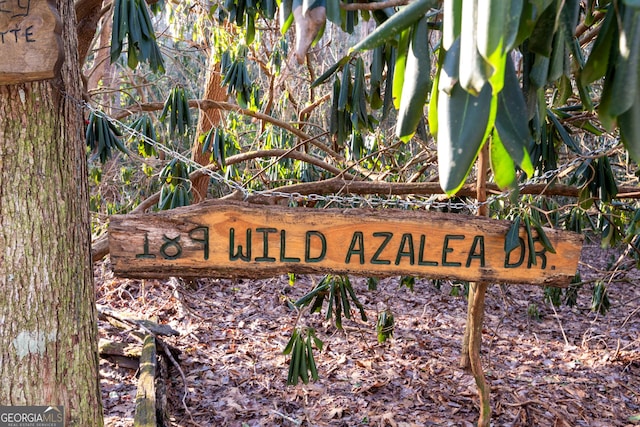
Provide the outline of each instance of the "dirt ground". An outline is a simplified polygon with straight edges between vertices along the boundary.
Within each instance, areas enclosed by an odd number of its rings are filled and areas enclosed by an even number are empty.
[[[325,314],[298,314],[286,305],[287,298],[294,300],[308,292],[320,278],[303,276],[292,287],[287,276],[258,281],[201,279],[194,282],[114,279],[107,260],[95,267],[98,303],[117,312],[142,319],[155,318],[181,333],[164,340],[182,351],[178,361],[186,382],[175,367],[170,368],[170,379],[167,385],[172,426],[473,426],[478,416],[478,398],[473,377],[458,367],[467,306],[464,296],[454,296],[457,286],[447,281],[438,287],[430,280],[416,279],[414,292],[399,284],[398,278],[381,279],[376,291],[368,291],[365,278],[351,278],[355,290],[366,309],[368,322],[346,320],[342,332],[323,319]],[[594,282],[617,255],[612,251],[604,252],[592,243],[585,247],[580,269],[584,283],[575,307],[562,306],[555,308],[544,300],[543,289],[531,286],[491,286],[488,292],[483,335],[483,366],[491,388],[492,426],[640,426],[640,287],[636,268],[630,268],[614,277],[608,287],[611,310],[604,316],[591,311],[591,298]],[[132,426],[136,388],[136,371],[101,359],[101,378],[106,426]],[[297,320],[297,326],[313,326],[324,343],[323,352],[314,352],[320,378],[315,384],[286,386],[289,357],[281,353]],[[389,308],[395,316],[394,337],[382,345],[377,342],[375,328],[376,313]],[[118,341],[136,342],[132,335],[100,320],[100,338]]]

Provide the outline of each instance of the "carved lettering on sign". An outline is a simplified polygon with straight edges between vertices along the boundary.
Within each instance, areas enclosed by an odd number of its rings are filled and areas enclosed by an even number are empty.
[[[2,58],[0,62],[0,84],[12,84],[29,81],[53,78],[57,73],[62,61],[62,42],[60,36],[62,28],[60,19],[54,4],[47,0],[0,0],[0,54]]]
[[[115,216],[111,218],[109,233],[111,260],[116,274],[129,277],[164,277],[171,276],[194,277],[260,277],[288,273],[331,273],[373,276],[408,275],[435,278],[449,278],[498,282],[566,285],[575,273],[581,249],[582,237],[574,233],[555,230],[545,231],[557,253],[549,253],[534,234],[531,247],[525,243],[525,230],[521,230],[520,245],[505,254],[505,239],[511,223],[483,218],[424,212],[362,209],[336,210],[291,209],[216,202],[207,203],[154,214]]]

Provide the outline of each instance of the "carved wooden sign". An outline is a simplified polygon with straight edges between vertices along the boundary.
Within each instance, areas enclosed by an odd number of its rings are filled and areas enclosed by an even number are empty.
[[[12,84],[29,81],[47,79],[54,77],[58,70],[62,60],[61,21],[54,4],[48,0],[0,0],[0,65],[0,84]]]
[[[534,256],[530,257],[525,230],[520,230],[520,246],[505,254],[505,240],[510,222],[463,215],[413,211],[358,209],[330,210],[262,206],[216,201],[209,201],[198,205],[152,214],[112,216],[109,227],[109,246],[114,273],[122,277],[161,278],[170,276],[191,277],[264,277],[287,273],[331,273],[373,276],[410,275],[433,278],[452,278],[464,280],[563,286],[575,275],[582,245],[582,236],[569,232],[544,229],[555,250],[555,254],[549,252],[534,238]]]

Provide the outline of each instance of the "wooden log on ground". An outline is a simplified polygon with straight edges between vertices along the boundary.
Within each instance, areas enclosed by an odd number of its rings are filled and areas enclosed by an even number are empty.
[[[116,342],[100,338],[98,347],[100,357],[109,361],[121,367],[134,370],[138,370],[139,366],[139,361],[141,354],[141,345],[123,342]]]
[[[135,344],[124,342],[117,342],[104,339],[100,339],[98,349],[99,347],[99,356],[111,356],[113,355],[139,359],[142,353],[140,344]]]
[[[145,337],[140,360],[140,371],[136,396],[136,406],[134,418],[134,427],[157,427],[156,416],[156,399],[155,382],[157,358],[156,357],[156,345],[154,336],[149,334]]]
[[[113,326],[124,330],[140,328],[145,334],[140,334],[139,337],[141,341],[143,340],[146,333],[151,333],[157,336],[177,336],[181,334],[169,325],[161,324],[151,320],[134,318],[130,314],[124,313],[120,313],[101,305],[97,305],[98,317],[101,320],[107,321]]]

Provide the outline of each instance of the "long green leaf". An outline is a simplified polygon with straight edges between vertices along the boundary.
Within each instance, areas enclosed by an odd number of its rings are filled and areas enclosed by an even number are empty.
[[[625,7],[623,13],[623,31],[618,38],[619,42],[619,46],[618,53],[615,64],[615,78],[612,85],[612,96],[615,102],[611,104],[610,113],[614,116],[618,116],[631,108],[635,98],[635,94],[638,89],[638,67],[640,59],[640,9]]]
[[[404,85],[404,75],[406,67],[407,56],[410,42],[410,28],[406,28],[400,35],[397,48],[392,87],[392,94],[393,104],[396,109],[399,109],[402,97],[402,89]]]
[[[444,191],[450,195],[458,191],[463,184],[489,132],[493,127],[497,102],[493,102],[491,86],[487,83],[477,97],[473,95],[463,89],[460,85],[456,84],[450,94],[443,92],[438,93],[438,126],[437,139],[439,174],[440,184]]]
[[[640,163],[640,91],[636,91],[635,96],[635,100],[630,108],[618,117],[618,122],[620,129],[620,133],[621,139],[630,156],[635,162]]]
[[[549,57],[552,49],[553,36],[558,28],[558,19],[560,11],[558,8],[559,1],[550,1],[548,5],[540,15],[529,38],[529,50],[547,57]]]
[[[350,53],[355,52],[372,49],[394,38],[404,30],[408,28],[415,22],[427,13],[430,9],[438,7],[438,2],[434,0],[416,0],[398,11],[366,37],[350,49]]]
[[[505,240],[505,247],[504,245],[505,254],[508,254],[515,249],[520,246],[519,238],[521,217],[519,215],[516,216],[507,233]]]
[[[428,110],[428,116],[427,116],[429,128],[429,132],[433,135],[437,135],[438,123],[438,118],[437,107],[439,88],[439,81],[441,73],[442,64],[444,53],[444,49],[439,49],[438,56],[438,66],[434,80],[432,85],[431,94],[429,101]]]
[[[508,188],[513,188],[517,182],[517,179],[514,162],[501,141],[498,133],[495,129],[490,140],[490,165],[494,175],[494,179],[499,188],[503,189]]]
[[[523,0],[479,0],[477,14],[477,46],[480,54],[494,69],[497,72],[501,71],[499,65],[504,62],[500,60],[508,50],[512,47],[516,37],[518,29],[518,25],[522,12],[523,4]]]
[[[331,76],[341,68],[349,62],[350,56],[346,55],[337,62],[330,67],[320,76],[312,83],[311,88],[316,87],[323,83]]]
[[[567,131],[564,127],[560,122],[554,113],[549,109],[547,109],[547,116],[551,121],[556,130],[560,136],[562,140],[570,149],[576,153],[581,154],[581,152],[579,148],[573,140]]]
[[[532,140],[528,125],[527,109],[524,97],[511,59],[507,59],[507,64],[505,74],[505,82],[503,90],[498,95],[498,107],[495,122],[495,126],[501,141],[504,147],[511,157],[525,173],[529,176],[533,175],[534,169],[527,148],[530,144]]]
[[[340,26],[342,22],[340,4],[340,0],[326,0],[326,12],[328,20],[336,25]]]
[[[612,86],[615,75],[615,67],[610,63],[607,69],[601,93],[600,102],[598,106],[598,117],[603,127],[608,131],[612,131],[615,125],[616,117],[612,114],[611,109],[614,103]]]
[[[609,5],[604,20],[603,20],[597,37],[594,43],[587,61],[580,75],[580,81],[584,84],[588,84],[603,77],[605,75],[610,58],[610,54],[617,31],[617,26],[615,22],[615,10],[613,5]]]
[[[454,41],[459,38],[461,29],[461,22],[462,0],[443,0],[443,21],[442,42],[442,46],[445,50],[449,50]]]
[[[403,142],[407,142],[415,134],[418,124],[424,115],[424,109],[430,86],[430,59],[428,39],[428,27],[427,18],[423,16],[412,28],[411,42],[408,50],[405,71],[402,97],[398,114],[398,120],[396,134]]]
[[[279,21],[281,34],[285,34],[290,27],[294,20],[292,10],[293,12],[293,0],[281,0],[279,8]]]
[[[553,48],[549,62],[549,68],[547,77],[547,81],[551,82],[555,82],[564,74],[565,68],[565,60],[568,60],[568,55],[565,43],[566,42],[564,32],[558,31],[554,37]]]
[[[460,46],[459,82],[462,88],[476,95],[480,93],[492,72],[491,67],[480,54],[477,47],[477,38],[478,32],[477,21],[478,5],[477,0],[463,1],[462,12]]]
[[[459,79],[459,75],[458,73],[460,61],[460,38],[457,38],[451,45],[450,49],[446,52],[442,51],[440,53],[439,63],[440,65],[439,69],[438,90],[449,94]]]

